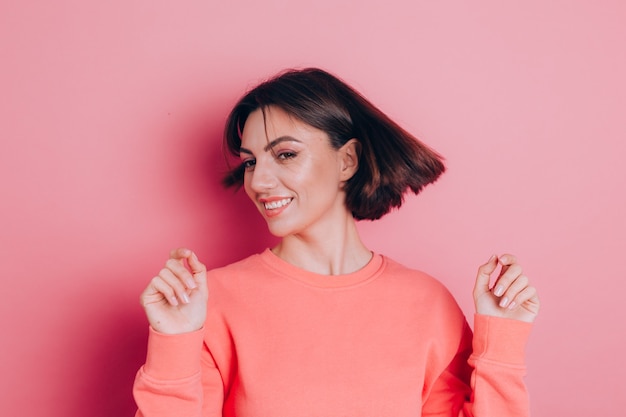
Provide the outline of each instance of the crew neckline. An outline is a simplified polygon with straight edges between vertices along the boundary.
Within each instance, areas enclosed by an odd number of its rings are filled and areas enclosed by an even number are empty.
[[[372,253],[372,257],[368,263],[360,269],[351,273],[338,275],[326,275],[308,271],[291,264],[279,257],[268,248],[259,254],[262,261],[269,267],[279,274],[291,279],[313,287],[324,288],[336,288],[349,287],[366,282],[375,278],[382,272],[384,265],[384,257],[379,254]]]

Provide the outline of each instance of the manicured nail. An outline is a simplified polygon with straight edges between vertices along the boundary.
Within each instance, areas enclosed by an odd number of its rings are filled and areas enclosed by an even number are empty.
[[[516,304],[513,300],[508,307],[509,310],[511,310],[515,308]]]
[[[504,292],[504,290],[503,286],[499,285],[497,285],[494,292],[494,295],[499,296],[501,296]]]
[[[178,305],[178,301],[176,297],[174,296],[173,295],[170,299],[170,304],[174,306],[177,306]]]
[[[496,256],[494,253],[489,259],[487,262],[487,263],[491,263],[496,257]]]
[[[193,289],[197,286],[194,280],[192,279],[187,279],[186,282],[187,286],[189,289]]]
[[[183,298],[183,302],[187,304],[191,301],[190,300],[187,294],[185,293],[183,293],[182,298]]]
[[[501,307],[506,307],[507,303],[508,303],[508,299],[507,297],[503,297],[500,302],[499,305]]]

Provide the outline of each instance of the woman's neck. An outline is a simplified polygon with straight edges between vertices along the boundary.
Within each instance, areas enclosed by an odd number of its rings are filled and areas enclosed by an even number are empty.
[[[311,272],[327,275],[338,275],[352,273],[362,268],[370,261],[372,254],[362,242],[358,233],[354,219],[350,218],[345,224],[342,230],[332,230],[315,237],[308,235],[299,234],[286,236],[272,251],[277,256],[293,265]]]

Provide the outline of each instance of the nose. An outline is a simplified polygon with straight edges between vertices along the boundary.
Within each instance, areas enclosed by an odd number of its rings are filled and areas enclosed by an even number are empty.
[[[254,169],[246,173],[248,181],[246,181],[251,191],[258,193],[262,193],[276,187],[277,183],[277,179],[275,174],[272,169],[271,164],[266,161],[261,161],[257,159]]]

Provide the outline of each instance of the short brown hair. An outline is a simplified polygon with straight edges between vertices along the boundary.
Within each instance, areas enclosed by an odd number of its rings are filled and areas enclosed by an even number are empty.
[[[332,147],[338,149],[353,137],[361,143],[358,171],[345,184],[346,199],[345,204],[355,218],[375,220],[402,204],[404,193],[409,190],[418,195],[424,186],[435,181],[445,170],[442,157],[397,124],[346,83],[325,71],[313,67],[300,70],[287,70],[262,83],[243,96],[235,106],[228,117],[225,128],[224,147],[231,155],[238,157],[241,144],[241,134],[248,116],[257,109],[275,106],[302,121],[327,133]],[[244,170],[241,165],[227,173],[222,182],[226,187],[234,186],[239,187],[243,184]]]

